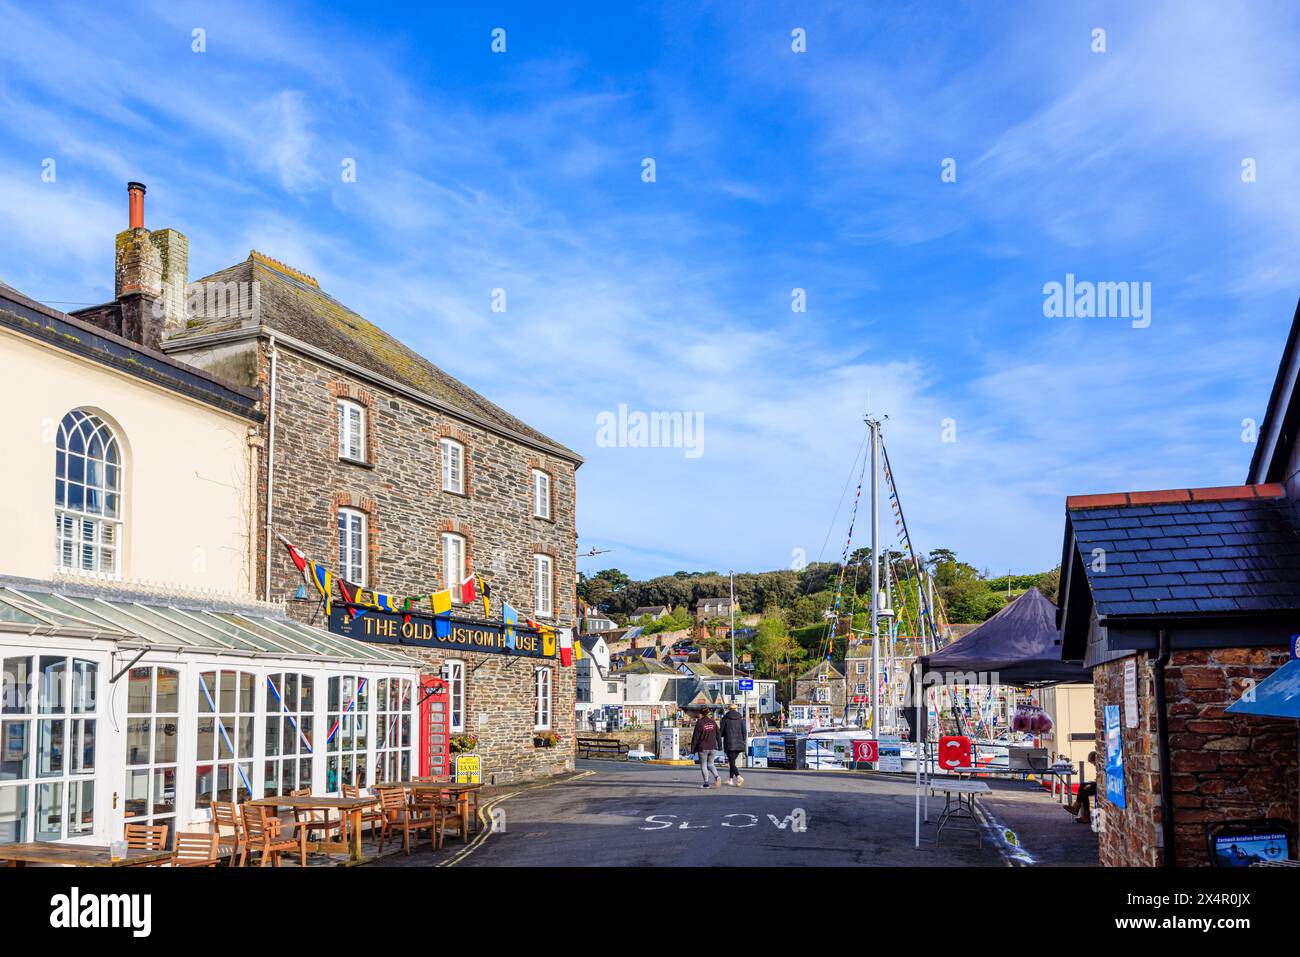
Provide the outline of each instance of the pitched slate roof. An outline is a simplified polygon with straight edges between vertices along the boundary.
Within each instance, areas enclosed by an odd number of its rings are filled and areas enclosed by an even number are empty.
[[[1260,612],[1300,609],[1300,539],[1292,509],[1279,485],[1262,485],[1077,496],[1067,499],[1067,516],[1098,614],[1104,618],[1173,614]],[[1093,559],[1095,548],[1104,550],[1104,570]]]
[[[554,448],[560,454],[580,462],[581,457],[518,419],[448,374],[326,293],[312,277],[254,250],[245,261],[202,278],[201,283],[257,283],[256,322],[405,386],[498,427]],[[168,338],[167,347],[183,346],[187,341],[237,329],[248,323],[233,308],[191,321],[179,335]]]

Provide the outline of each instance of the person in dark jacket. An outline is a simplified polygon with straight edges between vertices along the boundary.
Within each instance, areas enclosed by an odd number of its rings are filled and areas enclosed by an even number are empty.
[[[729,767],[729,784],[733,786],[743,786],[743,778],[737,769],[736,759],[746,749],[747,733],[744,719],[732,704],[721,720],[720,724],[722,739],[722,746],[727,758]]]
[[[717,723],[712,717],[709,707],[701,707],[700,716],[694,727],[691,742],[691,752],[699,756],[704,788],[721,787],[721,780],[714,765],[715,760],[719,757],[722,751],[722,742],[721,731]]]

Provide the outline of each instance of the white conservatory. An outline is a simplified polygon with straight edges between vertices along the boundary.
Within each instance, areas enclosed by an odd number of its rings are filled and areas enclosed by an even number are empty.
[[[3,682],[0,711],[0,841],[81,841],[103,844],[120,838],[125,822],[169,824],[169,833],[206,828],[212,799],[237,801],[306,787],[316,794],[337,793],[343,783],[371,786],[378,778],[405,779],[413,773],[419,662],[400,653],[299,624],[265,606],[209,605],[115,595],[78,594],[24,583],[0,586],[0,660]]]

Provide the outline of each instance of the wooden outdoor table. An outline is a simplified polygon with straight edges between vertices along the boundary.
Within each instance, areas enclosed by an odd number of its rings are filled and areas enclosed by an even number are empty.
[[[327,853],[345,849],[352,864],[361,862],[361,819],[363,809],[380,802],[376,796],[352,798],[307,795],[303,796],[270,796],[252,800],[246,803],[256,806],[267,806],[274,810],[282,807],[291,809],[328,811],[335,810],[348,816],[346,844],[328,840],[308,843],[310,849]]]
[[[124,857],[116,861],[111,859],[111,849],[109,845],[80,844],[61,842],[34,842],[26,843],[0,844],[0,861],[5,861],[9,867],[22,867],[28,864],[38,864],[89,867],[127,867],[142,866],[169,860],[172,852],[164,850],[127,849]]]
[[[463,783],[410,780],[406,781],[382,782],[374,784],[374,789],[395,788],[414,790],[435,790],[455,795],[465,829],[464,833],[468,835],[474,827],[474,822],[470,820],[469,805],[469,794],[480,789],[482,784],[474,783]]]

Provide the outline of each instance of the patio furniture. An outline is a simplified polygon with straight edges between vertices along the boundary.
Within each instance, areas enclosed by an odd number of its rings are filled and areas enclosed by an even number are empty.
[[[232,802],[212,801],[210,805],[211,809],[211,825],[213,833],[218,838],[218,856],[226,859],[230,866],[234,866],[243,846],[243,827],[238,805]]]
[[[387,786],[380,790],[380,808],[383,815],[382,827],[379,840],[379,850],[381,855],[390,829],[400,828],[403,835],[403,844],[405,852],[409,856],[412,846],[411,833],[415,831],[415,843],[418,844],[418,834],[421,829],[429,830],[431,834],[431,841],[437,848],[438,842],[434,832],[437,818],[432,814],[425,816],[425,808],[416,806],[408,800],[408,793],[406,789]]]
[[[301,866],[306,867],[306,832],[299,832],[297,840],[283,835],[281,821],[274,814],[273,808],[248,802],[241,806],[244,834],[239,866],[246,866],[249,853],[259,854],[259,866],[266,867],[269,861],[275,867],[281,866],[280,855],[285,852],[299,851]]]
[[[433,834],[435,838],[435,846],[440,850],[443,845],[448,821],[452,822],[454,829],[460,836],[463,842],[468,842],[467,828],[458,800],[439,791],[420,789],[411,792],[414,811],[420,817],[431,817],[434,821]]]
[[[372,840],[376,839],[382,820],[382,812],[377,809],[366,809],[361,812],[361,826],[364,827],[366,823],[370,823]],[[362,797],[359,786],[344,783],[341,787],[341,793],[345,798],[358,799]]]
[[[329,846],[335,844],[348,845],[347,820],[338,810],[295,807],[291,809],[294,819],[293,828],[306,835],[306,840],[320,846]],[[288,792],[290,797],[302,798],[311,796],[310,789],[301,789]],[[330,834],[337,830],[339,837],[337,842],[330,841]],[[314,830],[323,836],[319,841],[314,840],[311,834]]]
[[[218,853],[219,841],[218,834],[210,832],[177,832],[174,837],[171,860],[171,867],[216,867],[221,861]]]
[[[345,851],[348,855],[348,862],[353,864],[361,862],[360,833],[360,821],[363,810],[379,803],[379,799],[375,797],[347,798],[339,796],[269,796],[252,800],[246,804],[271,808],[305,809],[331,811],[347,818],[346,827],[346,842],[326,841],[311,842],[309,849],[326,853]],[[302,840],[306,842],[304,830]]]
[[[77,844],[63,842],[32,842],[26,843],[0,844],[0,862],[7,862],[8,867],[23,867],[28,864],[57,865],[83,867],[127,867],[146,866],[167,860],[171,854],[164,850],[149,850],[128,848],[124,856],[116,861],[112,860],[110,845]]]
[[[433,778],[429,779],[413,779],[405,781],[377,783],[374,790],[381,792],[385,789],[396,788],[415,791],[420,790],[432,790],[451,795],[458,800],[466,831],[472,833],[475,829],[478,806],[478,793],[481,788],[481,784],[457,783],[447,778]]]
[[[125,824],[124,835],[128,847],[143,850],[166,850],[167,842],[168,825]]]

